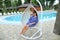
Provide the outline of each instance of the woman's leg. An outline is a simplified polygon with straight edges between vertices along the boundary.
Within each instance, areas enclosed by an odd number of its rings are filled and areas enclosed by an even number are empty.
[[[29,26],[27,25],[25,26],[24,27],[21,32],[20,34],[23,34],[28,30]]]

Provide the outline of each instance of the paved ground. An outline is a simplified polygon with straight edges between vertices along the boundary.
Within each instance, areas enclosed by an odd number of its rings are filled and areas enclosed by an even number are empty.
[[[0,40],[28,40],[30,39],[26,39],[20,36],[19,32],[20,32],[22,28],[23,28],[21,24],[0,24]],[[41,37],[37,39],[33,39],[36,40],[60,40],[60,36],[59,35],[55,35],[53,32],[54,25],[55,21],[55,19],[51,19],[53,20],[50,20],[43,22],[42,26],[43,24],[43,31],[42,29],[43,34],[42,37]]]

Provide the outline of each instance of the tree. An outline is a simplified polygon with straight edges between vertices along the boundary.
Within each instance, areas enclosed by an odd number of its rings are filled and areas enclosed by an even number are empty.
[[[3,5],[2,9],[3,11],[1,12],[6,12],[7,11],[5,3],[5,0],[2,0],[2,7]]]
[[[0,12],[2,12],[2,6],[3,8],[2,4],[2,0],[0,0]]]
[[[12,5],[14,7],[16,7],[18,3],[16,0],[15,0]]]
[[[57,15],[55,24],[54,31],[53,32],[58,35],[60,35],[60,0],[59,1],[58,10],[57,11]]]
[[[50,2],[50,7],[52,7],[54,3],[55,0],[49,0]]]
[[[3,7],[2,2],[2,0],[0,0],[0,8],[2,8]]]
[[[43,9],[45,8],[45,0],[39,0],[42,5]],[[39,6],[38,2],[36,0],[32,0],[32,4],[37,5]]]
[[[44,10],[51,9],[52,9],[53,5],[53,4],[55,0],[39,0],[41,3]],[[39,5],[36,0],[32,0],[32,4],[37,5]],[[46,6],[45,4],[46,1]],[[49,6],[48,4],[49,2]]]
[[[32,4],[37,5],[39,5],[37,1],[35,0],[31,0]]]
[[[45,8],[45,1],[47,0],[39,0],[42,5],[43,9]],[[32,4],[37,5],[39,6],[38,2],[36,0],[32,0]]]
[[[40,1],[42,5],[44,10],[48,9],[48,10],[53,8],[53,5],[55,0],[38,0]],[[45,4],[46,1],[46,6]]]
[[[9,0],[5,0],[5,3],[6,7],[11,7],[11,1]]]
[[[24,4],[30,3],[30,0],[25,0]]]
[[[18,5],[19,7],[22,3],[22,1],[20,0],[18,0]]]
[[[45,9],[45,1],[47,0],[38,0],[41,2],[43,9]]]
[[[15,0],[14,3],[13,7],[14,5],[14,8],[15,6],[14,11],[17,11],[18,1]]]
[[[49,7],[48,5],[49,9],[51,9],[53,8],[53,3],[54,5],[55,0],[49,0],[50,2]]]

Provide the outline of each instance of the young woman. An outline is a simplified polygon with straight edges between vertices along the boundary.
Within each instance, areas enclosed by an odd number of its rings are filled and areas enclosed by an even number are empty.
[[[20,34],[24,34],[29,28],[30,27],[34,27],[38,22],[38,16],[36,12],[37,11],[34,11],[30,18],[29,19],[29,20],[26,24],[22,30]]]

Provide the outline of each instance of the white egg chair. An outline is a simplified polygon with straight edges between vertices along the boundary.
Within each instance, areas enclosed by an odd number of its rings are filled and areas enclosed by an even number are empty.
[[[34,10],[37,12],[38,16],[38,19],[39,21],[35,27],[31,27],[30,30],[37,29],[37,30],[33,35],[29,34],[27,37],[25,34],[21,35],[23,38],[30,39],[36,39],[42,36],[42,21],[39,20],[40,16],[42,19],[42,16],[38,14],[38,12],[31,3],[25,10],[22,15],[22,21],[21,19],[22,23],[22,27],[23,26],[26,24],[30,17],[31,12],[30,9],[31,7],[35,9]],[[40,14],[42,14],[42,6],[40,2],[39,1],[39,0],[36,1],[40,4],[41,11]],[[39,34],[38,36],[34,36],[37,35],[38,32]],[[28,36],[31,35],[30,37]]]

